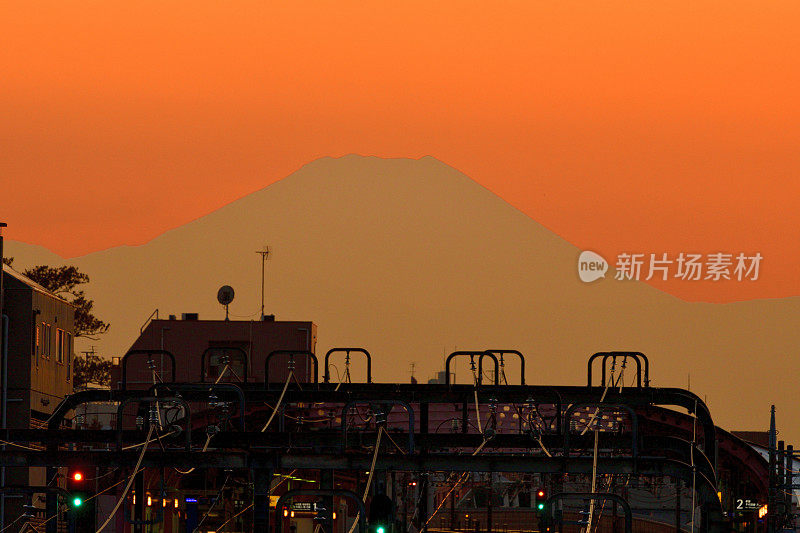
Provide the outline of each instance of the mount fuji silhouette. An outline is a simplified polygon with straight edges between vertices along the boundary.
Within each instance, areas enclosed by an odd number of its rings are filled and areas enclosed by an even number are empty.
[[[794,354],[800,341],[800,297],[724,304],[688,303],[637,281],[614,281],[613,271],[594,283],[581,283],[576,266],[581,251],[455,169],[429,156],[418,160],[347,156],[318,159],[282,180],[137,247],[122,246],[67,260],[36,246],[11,241],[6,246],[18,270],[36,264],[74,264],[92,277],[86,293],[95,300],[97,314],[113,326],[97,345],[103,356],[122,355],[135,339],[144,320],[158,307],[162,316],[198,311],[201,319],[224,319],[225,313],[214,297],[222,284],[234,286],[237,296],[229,308],[233,319],[259,319],[261,258],[254,253],[268,243],[274,252],[266,268],[266,309],[280,320],[313,320],[318,326],[318,353],[335,346],[364,346],[374,355],[373,374],[376,381],[407,382],[412,361],[421,380],[443,368],[443,355],[457,349],[516,348],[527,355],[527,383],[585,384],[587,357],[598,350],[635,350],[649,354],[653,386],[686,386],[688,374],[694,391],[708,400],[716,422],[729,429],[767,428],[770,403],[776,403],[782,427],[800,427],[800,406],[794,401],[800,361]],[[464,365],[456,370],[459,381],[469,381]],[[800,440],[800,430],[786,430],[786,438]],[[509,376],[517,370],[512,361]]]

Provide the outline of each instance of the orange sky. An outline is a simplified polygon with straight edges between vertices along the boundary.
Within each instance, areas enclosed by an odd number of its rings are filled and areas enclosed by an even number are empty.
[[[0,217],[9,224],[9,238],[43,245],[71,257],[119,244],[138,244],[264,186],[320,156],[356,153],[393,157],[434,156],[458,168],[569,241],[612,257],[619,252],[762,252],[764,259],[759,282],[697,283],[674,281],[662,287],[687,300],[719,301],[800,295],[800,178],[800,4],[794,1],[656,2],[605,1],[513,2],[350,2],[341,0],[306,2],[2,2],[0,12]]]

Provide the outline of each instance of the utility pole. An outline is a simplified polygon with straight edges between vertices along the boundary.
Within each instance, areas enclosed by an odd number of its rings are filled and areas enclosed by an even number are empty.
[[[7,223],[0,222],[0,313],[2,313],[4,301],[3,282],[3,268],[2,268],[4,256],[3,253],[3,228],[7,227]]]
[[[90,358],[96,355],[96,351],[95,346],[91,345],[89,350],[81,351],[81,354],[83,354],[85,359],[88,361]]]
[[[0,365],[2,369],[1,385],[2,389],[2,429],[5,430],[7,425],[7,344],[6,333],[8,327],[4,310],[4,282],[3,228],[7,227],[6,223],[0,221],[0,358],[2,358]],[[5,492],[0,497],[0,528],[5,529]],[[5,479],[6,469],[4,465],[0,473],[0,486],[5,489]],[[3,443],[2,450],[7,449]]]
[[[263,250],[257,251],[255,253],[259,254],[262,260],[261,273],[261,309],[260,320],[264,321],[263,320],[265,315],[264,313],[265,307],[264,302],[265,280],[265,262],[269,257],[271,253],[271,246],[265,246]]]
[[[775,413],[775,406],[771,405],[771,411],[768,448],[769,468],[769,481],[767,511],[767,533],[775,533],[777,521],[776,519],[777,487],[777,468],[776,459],[777,445]]]

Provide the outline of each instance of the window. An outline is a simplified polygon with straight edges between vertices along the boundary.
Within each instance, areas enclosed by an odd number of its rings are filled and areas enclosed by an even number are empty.
[[[43,358],[49,358],[51,354],[52,350],[53,337],[52,334],[52,325],[46,323],[42,323],[42,339],[41,354]]]
[[[57,361],[60,365],[64,363],[65,346],[64,345],[64,330],[60,329],[56,329],[56,342],[55,353]]]
[[[49,325],[43,322],[41,324],[41,348],[40,353],[43,358],[49,357]]]
[[[41,352],[41,329],[39,324],[35,322],[34,345],[33,350],[33,354],[35,361],[35,365],[38,369],[39,363],[39,359],[38,357]]]
[[[64,359],[67,365],[66,380],[70,381],[72,362],[73,349],[72,338],[72,334],[68,332],[66,333],[65,350],[65,355]]]

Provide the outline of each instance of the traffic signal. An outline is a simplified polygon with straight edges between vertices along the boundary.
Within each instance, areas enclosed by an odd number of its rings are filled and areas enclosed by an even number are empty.
[[[540,488],[535,491],[535,502],[534,507],[537,512],[542,513],[546,511],[547,493],[544,488]]]
[[[70,494],[69,502],[72,508],[76,509],[82,506],[83,502],[86,498],[86,486],[85,475],[82,469],[77,468],[75,469],[69,469],[67,477],[67,489]]]
[[[545,532],[550,531],[550,519],[548,505],[548,493],[546,489],[541,487],[534,491],[534,509],[538,519],[539,530]]]
[[[369,526],[370,533],[391,533],[394,517],[394,506],[392,501],[386,494],[376,494],[371,501],[368,512]]]
[[[83,533],[94,532],[95,520],[95,511],[93,493],[95,482],[88,474],[95,470],[78,467],[68,468],[66,483],[69,496],[67,503],[75,523],[75,529],[76,533]]]

